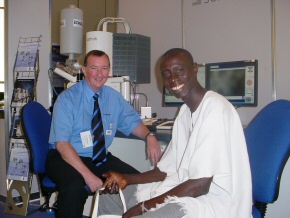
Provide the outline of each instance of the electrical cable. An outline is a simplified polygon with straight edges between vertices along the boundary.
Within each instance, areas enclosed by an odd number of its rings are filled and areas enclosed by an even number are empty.
[[[146,94],[144,93],[137,93],[135,94],[142,95],[145,97],[146,101],[146,107],[150,106],[149,105],[148,102],[148,98]]]
[[[48,71],[48,76],[51,87],[53,91],[56,95],[57,97],[58,95],[58,93],[53,85],[53,70],[54,72],[53,68],[50,68]]]

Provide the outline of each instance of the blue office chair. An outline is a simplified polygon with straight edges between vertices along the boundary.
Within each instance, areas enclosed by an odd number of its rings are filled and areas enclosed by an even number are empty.
[[[46,170],[46,164],[47,154],[49,150],[49,145],[48,141],[49,137],[51,121],[51,117],[47,110],[38,102],[33,101],[28,103],[22,108],[21,113],[21,123],[24,135],[28,146],[30,158],[30,172],[34,174],[38,177],[41,194],[44,196],[45,200],[44,204],[40,208],[41,211],[50,211],[55,209],[49,206],[49,201],[52,194],[57,191],[56,186],[45,174]]]
[[[266,106],[254,117],[245,130],[245,134],[248,150],[252,175],[253,197],[254,204],[252,213],[254,218],[264,218],[266,213],[267,204],[273,203],[277,200],[279,193],[279,188],[281,176],[285,165],[290,155],[290,101],[284,100],[279,100],[272,102]]]
[[[49,201],[52,194],[57,191],[56,185],[50,178],[46,176],[46,162],[47,156],[49,149],[49,142],[48,144],[51,122],[51,116],[45,108],[39,103],[35,101],[31,101],[21,108],[21,123],[24,135],[28,146],[30,157],[30,172],[38,176],[39,182],[40,190],[45,199],[45,201],[40,208],[41,211],[54,212],[57,208],[57,203],[55,202],[51,208],[49,202]],[[92,193],[87,185],[85,185],[85,189],[87,190],[89,195],[93,195],[95,193]]]

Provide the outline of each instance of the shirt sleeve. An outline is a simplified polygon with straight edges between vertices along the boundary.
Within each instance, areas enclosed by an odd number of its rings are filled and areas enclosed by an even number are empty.
[[[49,139],[49,143],[54,144],[58,141],[64,141],[69,142],[72,135],[72,122],[73,122],[72,118],[73,114],[71,110],[72,107],[68,101],[60,95],[54,105],[52,119],[50,135]]]
[[[120,108],[120,112],[118,122],[118,130],[120,131],[127,136],[130,135],[133,130],[142,123],[142,121],[139,115],[135,109],[123,98],[120,98],[119,100],[122,107]]]

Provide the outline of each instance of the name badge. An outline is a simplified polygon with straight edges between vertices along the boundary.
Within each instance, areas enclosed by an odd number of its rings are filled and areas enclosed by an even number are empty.
[[[112,130],[106,130],[106,135],[112,135]]]
[[[81,132],[80,135],[82,142],[83,148],[87,148],[93,146],[93,142],[91,132],[89,131],[84,131],[86,132]]]

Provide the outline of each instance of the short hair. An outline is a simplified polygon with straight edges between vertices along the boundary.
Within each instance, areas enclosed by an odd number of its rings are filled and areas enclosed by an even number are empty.
[[[104,51],[98,50],[91,50],[91,51],[87,53],[84,59],[84,65],[86,68],[87,64],[87,60],[89,56],[95,56],[100,57],[105,55],[108,59],[109,63],[109,67],[110,65],[110,60],[108,56]]]
[[[181,53],[185,54],[190,60],[190,62],[191,60],[193,64],[194,62],[194,60],[191,54],[188,50],[181,48],[174,48],[170,49],[163,54],[162,56],[163,58],[167,56],[174,55]]]

